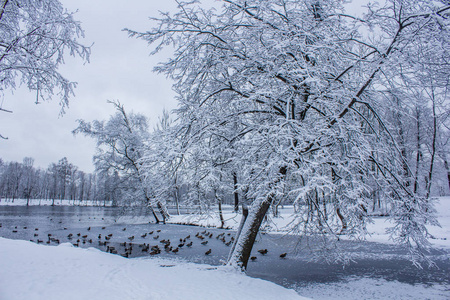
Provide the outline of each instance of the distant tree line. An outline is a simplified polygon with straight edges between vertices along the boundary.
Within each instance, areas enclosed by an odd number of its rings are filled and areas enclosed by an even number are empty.
[[[56,163],[52,163],[45,169],[34,167],[34,159],[29,157],[25,157],[22,163],[18,162],[5,162],[0,159],[0,199],[27,199],[27,205],[30,199],[37,199],[54,200],[77,200],[112,201],[115,205],[119,196],[119,192],[116,188],[119,178],[117,173],[110,174],[98,172],[97,174],[86,173],[78,169],[78,167],[70,163],[66,157],[62,158]]]

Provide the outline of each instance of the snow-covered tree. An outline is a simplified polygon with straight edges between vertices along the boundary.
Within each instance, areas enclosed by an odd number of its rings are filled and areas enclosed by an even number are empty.
[[[16,77],[21,74],[20,82],[26,84],[29,89],[37,92],[37,102],[53,94],[55,87],[61,91],[61,104],[64,108],[68,103],[68,99],[75,85],[62,76],[57,70],[59,65],[64,62],[63,58],[66,51],[73,56],[78,56],[85,60],[89,57],[90,49],[77,42],[78,38],[83,36],[83,32],[79,23],[73,19],[73,14],[66,11],[58,0],[5,0],[1,2],[0,15],[0,27],[2,28],[0,36],[1,44],[0,67],[1,81],[1,90],[13,89],[17,86]]]
[[[29,201],[32,197],[35,189],[36,189],[37,185],[36,178],[37,180],[36,172],[33,167],[34,161],[34,159],[30,157],[25,157],[23,160],[23,171],[24,175],[23,176],[22,185],[23,195],[26,200],[27,198],[27,206],[29,205]]]
[[[322,236],[326,246],[339,240],[338,235],[344,233],[354,238],[363,237],[370,218],[367,208],[373,205],[373,191],[388,204],[394,225],[391,232],[394,240],[410,249],[413,254],[420,254],[428,246],[426,224],[433,223],[432,208],[428,200],[415,193],[409,184],[411,168],[403,156],[385,118],[389,107],[383,95],[387,85],[394,87],[403,78],[416,76],[408,66],[434,64],[437,73],[448,76],[449,22],[450,5],[444,1],[387,0],[381,5],[369,5],[364,16],[350,16],[341,0],[223,0],[223,7],[207,10],[196,1],[179,2],[179,11],[174,14],[163,14],[156,27],[147,32],[128,31],[130,35],[156,45],[155,52],[170,44],[176,46],[173,58],[157,67],[157,71],[168,75],[174,80],[179,102],[178,121],[185,128],[187,144],[186,151],[202,152],[203,140],[220,139],[222,149],[231,151],[230,168],[241,171],[239,189],[250,202],[249,211],[240,228],[228,264],[245,268],[259,228],[271,204],[283,197],[291,197],[298,207],[294,230],[305,236]]]
[[[179,207],[181,199],[181,186],[183,181],[182,164],[182,143],[180,139],[177,135],[176,129],[168,111],[164,110],[157,123],[154,129],[150,134],[146,144],[147,146],[142,160],[144,175],[147,181],[151,184],[155,198],[164,199],[168,203],[175,204],[178,215],[180,212]]]
[[[120,185],[122,190],[122,195],[132,202],[139,201],[145,204],[152,212],[156,222],[161,222],[153,207],[157,206],[164,222],[169,216],[161,199],[155,197],[153,188],[148,183],[145,176],[141,160],[146,150],[149,137],[147,118],[143,114],[128,113],[125,111],[124,106],[117,101],[110,101],[114,106],[117,112],[106,122],[96,120],[92,122],[86,122],[79,119],[79,125],[73,132],[75,135],[80,133],[93,138],[97,140],[97,152],[94,158],[94,162],[97,172],[104,172],[111,175],[117,172],[122,182]]]
[[[80,44],[77,40],[84,35],[80,23],[73,18],[73,13],[67,12],[58,0],[1,0],[0,5],[0,91],[13,90],[20,84],[24,84],[32,91],[36,91],[36,103],[49,98],[57,91],[63,113],[76,84],[70,81],[59,72],[58,68],[64,61],[64,56],[67,52],[72,56],[78,56],[85,61],[89,61],[90,48]],[[9,110],[0,107],[0,112]]]

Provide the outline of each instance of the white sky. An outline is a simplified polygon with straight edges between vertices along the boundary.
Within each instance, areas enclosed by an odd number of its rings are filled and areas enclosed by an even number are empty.
[[[66,64],[60,68],[62,74],[71,81],[79,82],[65,115],[60,117],[59,99],[55,95],[52,101],[35,105],[35,94],[23,88],[14,91],[14,95],[8,90],[0,101],[1,108],[13,110],[12,114],[0,112],[0,133],[10,139],[0,141],[0,157],[5,161],[21,161],[25,157],[34,157],[36,166],[44,168],[66,156],[70,162],[87,172],[93,172],[92,157],[95,151],[95,141],[80,135],[75,137],[70,133],[77,125],[76,119],[83,119],[87,121],[108,119],[114,112],[112,105],[107,104],[106,100],[118,100],[125,105],[126,109],[141,113],[149,117],[152,126],[164,108],[171,110],[176,107],[175,94],[172,90],[172,83],[163,76],[152,72],[153,67],[167,58],[170,53],[149,56],[151,49],[144,41],[128,38],[127,34],[121,30],[126,27],[131,29],[144,31],[153,27],[148,17],[157,17],[160,11],[174,11],[176,7],[176,0],[94,0],[60,0],[69,11],[78,11],[74,17],[82,23],[86,37],[82,42],[86,45],[93,44],[90,63],[83,65],[81,60],[66,57]],[[211,4],[219,5],[213,0],[201,1]],[[368,0],[357,0],[358,7]]]
[[[155,122],[164,108],[171,110],[176,107],[175,94],[171,89],[172,83],[163,76],[152,72],[153,67],[159,62],[165,60],[167,55],[149,56],[151,49],[144,41],[128,38],[127,33],[120,31],[125,27],[137,30],[147,30],[151,28],[150,16],[158,16],[158,11],[173,11],[176,6],[175,1],[147,0],[94,0],[60,0],[69,11],[78,11],[74,17],[82,23],[86,37],[82,42],[86,45],[93,44],[90,64],[83,65],[81,59],[66,58],[66,64],[60,68],[61,73],[70,80],[79,83],[64,116],[59,117],[59,100],[55,94],[52,101],[35,105],[35,93],[31,93],[25,88],[21,88],[12,93],[8,90],[0,101],[2,108],[12,110],[12,114],[0,113],[0,133],[10,139],[0,141],[0,157],[5,161],[20,161],[27,156],[35,158],[35,166],[46,168],[51,162],[56,162],[64,156],[81,170],[88,172],[93,172],[92,157],[95,151],[95,144],[93,140],[79,135],[75,137],[70,132],[77,126],[76,119],[83,119],[88,121],[107,119],[115,110],[105,101],[118,99],[129,110],[142,113],[150,118],[150,123]]]

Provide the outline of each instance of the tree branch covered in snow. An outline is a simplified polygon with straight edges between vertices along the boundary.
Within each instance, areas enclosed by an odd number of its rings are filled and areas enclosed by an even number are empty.
[[[79,43],[78,39],[85,36],[79,22],[73,19],[73,14],[66,11],[58,0],[5,0],[0,2],[0,91],[15,89],[22,84],[26,85],[30,91],[36,91],[36,103],[49,99],[57,91],[61,107],[61,113],[64,113],[64,109],[68,106],[70,97],[73,93],[76,83],[70,81],[58,71],[58,67],[64,63],[64,55],[68,52],[70,56],[79,57],[88,63],[91,49]]]
[[[368,211],[380,199],[387,204],[390,216],[396,223],[391,232],[395,241],[410,248],[415,261],[428,249],[426,224],[434,223],[433,210],[428,198],[413,188],[413,174],[409,159],[405,155],[398,130],[402,127],[392,116],[392,107],[387,92],[407,100],[411,95],[408,90],[417,87],[427,89],[420,77],[425,76],[437,87],[444,89],[448,81],[449,42],[448,23],[449,6],[427,1],[386,1],[382,6],[369,6],[365,15],[349,17],[341,0],[322,1],[258,1],[224,0],[221,8],[205,9],[197,1],[179,2],[179,11],[172,15],[165,13],[156,21],[158,25],[147,32],[128,31],[129,35],[154,45],[154,53],[167,46],[175,47],[174,56],[154,69],[175,80],[174,88],[178,93],[179,107],[176,111],[178,132],[184,132],[183,158],[190,167],[205,171],[205,177],[186,180],[195,186],[207,177],[223,183],[223,176],[210,177],[225,166],[206,163],[222,156],[230,176],[238,171],[239,183],[238,191],[248,199],[250,210],[230,263],[245,267],[248,259],[241,254],[253,246],[252,239],[272,203],[282,200],[292,200],[297,208],[296,219],[291,225],[291,230],[305,237],[323,236],[324,248],[339,241],[339,235],[345,234],[355,238],[363,238],[371,218]],[[432,76],[433,71],[445,77]],[[404,117],[410,112],[398,111]]]

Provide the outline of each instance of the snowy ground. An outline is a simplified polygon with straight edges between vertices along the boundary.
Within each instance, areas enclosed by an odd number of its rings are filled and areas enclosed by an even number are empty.
[[[86,249],[76,248],[68,243],[53,247],[38,245],[25,241],[0,238],[0,300],[35,300],[104,299],[113,300],[150,299],[181,299],[185,300],[196,299],[286,299],[305,299],[292,290],[287,289],[267,281],[251,278],[225,267],[217,267],[188,263],[177,260],[149,259],[126,259],[119,256],[105,253],[93,248]]]

